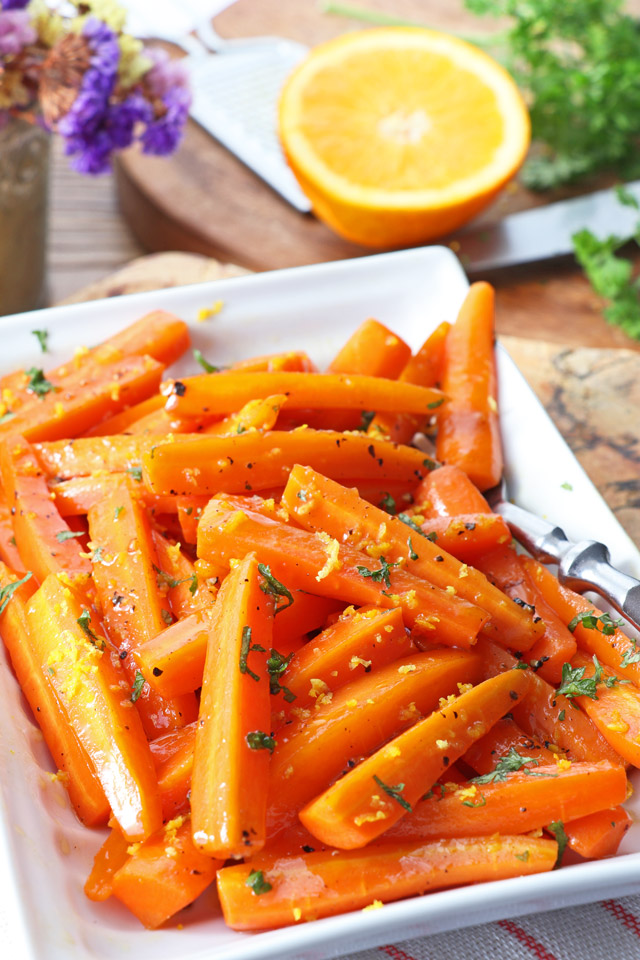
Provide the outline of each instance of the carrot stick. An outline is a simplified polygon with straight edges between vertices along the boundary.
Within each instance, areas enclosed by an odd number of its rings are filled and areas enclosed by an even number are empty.
[[[490,508],[488,502],[464,471],[456,465],[443,465],[430,473],[420,484],[415,495],[416,508],[428,518],[439,517],[451,517],[468,513],[490,513]]]
[[[122,867],[129,857],[127,850],[130,844],[116,825],[112,829],[110,833],[94,857],[93,867],[84,886],[84,892],[89,899],[95,902],[105,901],[113,894],[113,877],[116,871]]]
[[[11,515],[15,538],[24,568],[31,570],[38,581],[42,582],[49,574],[63,573],[78,585],[86,584],[91,574],[91,566],[88,560],[81,555],[81,548],[76,537],[60,515],[52,502],[47,484],[31,446],[22,436],[12,434],[0,444],[0,469],[4,491],[13,511]]]
[[[494,333],[494,290],[489,284],[482,282],[471,286],[456,321],[446,337],[442,382],[443,393],[450,399],[438,411],[438,430],[436,444],[437,459],[447,464],[453,464],[463,469],[481,491],[497,484],[501,476],[503,462],[496,401],[497,391],[495,361],[493,349]]]
[[[16,589],[11,586],[18,578],[4,564],[0,564],[0,589],[5,591],[14,590],[9,600],[0,616],[0,627],[4,643],[10,657],[13,669],[58,770],[62,771],[62,780],[78,818],[89,827],[104,824],[109,816],[109,806],[92,762],[68,723],[59,698],[43,672],[37,637],[32,636],[28,624],[26,608],[36,586],[32,578]]]
[[[125,489],[121,488],[112,492],[89,511],[89,523],[93,553],[93,575],[105,622],[110,638],[119,650],[126,676],[132,685],[142,682],[137,704],[147,735],[151,738],[195,720],[197,705],[193,694],[166,701],[154,691],[149,683],[140,680],[138,665],[130,654],[145,641],[160,633],[173,619],[166,597],[162,593],[164,581],[155,568],[160,570],[145,510]]]
[[[445,339],[451,324],[444,321],[432,333],[414,356],[410,358],[397,379],[401,382],[411,383],[426,387],[440,386]],[[385,413],[377,413],[368,428],[371,435],[387,435],[392,440],[399,443],[409,443],[414,433],[424,427],[424,419],[410,414],[393,415]]]
[[[606,760],[612,763],[622,763],[621,759],[601,734],[591,720],[580,710],[572,709],[570,704],[564,696],[557,696],[555,688],[527,668],[525,672],[529,675],[531,691],[522,703],[516,705],[512,711],[515,722],[532,736],[542,740],[544,745],[553,744],[564,750],[571,760],[595,761]],[[484,676],[491,676],[517,667],[518,662],[511,653],[481,637],[476,647],[482,659]]]
[[[185,542],[191,544],[197,544],[197,532],[198,524],[204,508],[210,498],[206,496],[193,495],[189,496],[175,497],[182,534]]]
[[[439,517],[429,518],[419,523],[421,531],[442,549],[463,562],[475,565],[489,552],[502,545],[510,543],[512,538],[509,528],[501,516],[490,513],[461,514],[453,518]],[[408,513],[411,519],[418,523],[419,514]]]
[[[107,476],[82,476],[48,485],[58,512],[63,518],[86,515],[93,506],[118,485],[127,486],[131,494],[139,499],[156,514],[177,513],[177,497],[157,497],[149,492],[141,483],[137,483],[129,473],[113,473]]]
[[[552,763],[561,755],[559,749],[555,748],[557,752],[550,750],[540,739],[536,739],[525,733],[512,719],[505,717],[499,721],[479,740],[474,743],[464,755],[464,760],[475,771],[479,774],[485,774],[491,772],[500,758],[507,755],[513,747],[522,756],[531,757],[539,763],[544,765]]]
[[[626,776],[622,766],[602,763],[573,763],[569,769],[561,769],[556,764],[532,766],[522,771],[510,773],[501,781],[464,784],[420,801],[417,806],[390,829],[385,837],[399,840],[486,836],[507,831],[511,834],[519,834],[541,828],[554,821],[570,821],[617,805],[626,798]]]
[[[236,362],[231,365],[230,369],[237,372],[253,373],[260,372],[281,372],[285,371],[310,373],[317,372],[317,367],[305,352],[293,350],[284,352],[258,356]]]
[[[166,438],[161,436],[143,438],[124,435],[101,437],[82,437],[72,441],[64,440],[33,444],[36,455],[48,479],[58,481],[84,476],[104,477],[116,473],[129,473],[136,479],[134,474],[139,471],[143,452],[150,449],[156,443],[166,442]]]
[[[163,697],[169,699],[193,692],[201,686],[208,641],[215,624],[210,610],[204,608],[183,618],[140,645],[133,653],[136,662],[154,690]]]
[[[570,848],[587,859],[599,859],[615,855],[624,836],[634,821],[627,811],[620,805],[612,809],[599,811],[564,824]]]
[[[194,419],[203,415],[228,414],[238,410],[248,401],[279,393],[287,395],[287,409],[329,409],[376,410],[428,414],[434,403],[441,403],[444,397],[439,390],[396,381],[375,376],[286,372],[262,373],[245,373],[225,372],[165,381],[161,392],[168,398],[165,409],[173,415],[185,419]]]
[[[306,467],[296,466],[291,472],[282,500],[299,523],[307,529],[323,530],[342,542],[368,551],[373,556],[384,554],[386,560],[401,563],[407,571],[482,608],[492,620],[483,628],[486,633],[499,636],[502,642],[519,650],[528,650],[542,632],[543,624],[535,622],[530,612],[512,603],[478,571],[460,562],[397,517],[390,517],[381,510],[360,499],[354,489],[350,490]]]
[[[528,679],[523,672],[514,670],[501,674],[474,687],[405,731],[358,765],[303,808],[299,814],[300,820],[309,831],[325,843],[341,849],[358,848],[377,838],[414,807],[423,794],[429,790],[450,764],[459,758],[479,736],[517,703],[528,690]]]
[[[384,441],[373,441],[364,434],[342,433],[325,430],[302,429],[298,431],[247,432],[238,436],[224,437],[176,438],[173,443],[161,445],[143,456],[144,478],[151,491],[157,494],[175,493],[182,495],[224,492],[240,493],[285,485],[293,464],[303,462],[338,479],[368,475],[379,480],[396,479],[408,484],[424,475],[430,462],[415,448],[396,446]]]
[[[312,711],[302,710],[296,722],[282,729],[272,760],[269,793],[269,834],[274,834],[291,822],[299,808],[355,762],[436,708],[440,700],[457,690],[456,685],[473,682],[478,678],[481,667],[475,655],[459,650],[438,649],[428,653],[418,653],[383,667],[375,673],[363,676],[337,691]]]
[[[115,363],[103,366],[97,366],[86,376],[77,372],[61,389],[52,388],[35,403],[20,409],[6,425],[0,426],[0,434],[12,432],[22,433],[28,441],[53,441],[60,438],[78,436],[96,423],[132,404],[136,404],[157,391],[164,367],[148,356],[126,358]]]
[[[156,530],[152,530],[152,540],[158,562],[157,580],[160,579],[160,591],[165,592],[175,617],[179,620],[197,612],[202,609],[212,606],[217,590],[199,579],[193,564],[180,548],[180,544],[172,544]]]
[[[191,786],[191,780],[195,742],[196,724],[194,723],[150,742],[151,752],[155,763],[164,822],[189,810],[188,794]]]
[[[255,555],[248,554],[230,573],[223,583],[214,610],[216,622],[209,641],[203,679],[200,712],[197,726],[191,790],[192,834],[195,846],[209,855],[225,859],[260,850],[264,845],[266,834],[266,813],[270,755],[276,746],[270,733],[271,694],[267,660],[272,646],[273,599],[261,589],[264,584]]]
[[[293,590],[294,603],[287,607],[280,609],[274,621],[274,646],[281,651],[283,647],[299,637],[301,632],[310,633],[326,625],[329,617],[342,611],[345,605],[339,601],[298,590]]]
[[[640,766],[640,690],[632,684],[621,682],[620,676],[608,669],[600,667],[598,673],[602,679],[595,684],[594,697],[585,695],[574,697],[576,701],[617,753],[629,763],[636,767]],[[571,661],[571,669],[580,670],[584,679],[594,678],[596,674],[596,666],[592,659],[578,651]]]
[[[411,357],[411,349],[405,342],[388,328],[375,319],[368,319],[362,323],[350,337],[328,366],[327,372],[334,374],[356,374],[365,373],[376,377],[397,378]]]
[[[295,653],[291,662],[283,674],[282,682],[297,698],[290,704],[283,704],[283,719],[290,715],[292,703],[297,708],[314,706],[321,697],[340,688],[363,672],[369,673],[399,658],[408,656],[414,647],[405,629],[400,609],[382,610],[374,606],[365,606],[357,610],[349,607],[337,621]]]
[[[593,618],[597,620],[595,628],[588,628],[578,621],[573,630],[573,635],[580,649],[591,656],[596,655],[599,661],[633,682],[636,686],[640,686],[640,659],[637,655],[636,643],[614,624],[602,619],[602,611],[584,597],[561,585],[553,575],[544,566],[526,557],[523,561],[525,569],[550,606],[567,626],[576,618],[583,618],[585,614],[593,614]],[[603,633],[603,627],[613,632]]]
[[[478,567],[485,573],[487,577],[515,601],[532,607],[545,624],[545,633],[528,652],[527,658],[544,680],[556,685],[560,683],[563,663],[569,662],[576,652],[577,646],[572,634],[545,599],[529,571],[523,557],[517,554],[511,546],[503,545],[477,560]]]
[[[48,576],[28,604],[28,620],[41,668],[49,677],[72,729],[89,756],[120,828],[128,839],[137,840],[151,835],[161,824],[161,811],[154,766],[142,726],[131,699],[132,691],[117,659],[113,659],[89,612],[55,576]]]
[[[85,436],[90,437],[100,437],[128,433],[133,425],[151,414],[163,409],[164,400],[161,393],[157,393],[140,403],[125,409],[86,431]]]
[[[151,929],[159,927],[179,911],[194,901],[212,882],[222,863],[200,853],[193,845],[189,820],[181,816],[166,824],[160,832],[140,845],[113,877],[113,895],[128,907],[144,926]]]
[[[373,603],[385,608],[401,606],[406,626],[414,627],[431,641],[471,646],[488,616],[472,604],[449,594],[402,570],[394,569],[384,578],[376,572],[382,567],[379,562],[347,545],[340,545],[326,534],[315,535],[248,510],[234,510],[222,499],[212,499],[204,511],[198,530],[198,553],[202,558],[225,562],[252,550],[259,550],[261,561],[269,566],[273,575],[291,591],[306,590],[359,605]]]
[[[224,867],[217,874],[218,891],[226,924],[235,930],[246,930],[273,928],[369,907],[446,887],[550,871],[557,857],[557,844],[551,840],[504,836],[495,838],[490,844],[484,839],[458,839],[433,842],[376,843],[362,851],[352,851],[335,856],[333,851],[319,852],[286,858],[276,857],[241,865]]]

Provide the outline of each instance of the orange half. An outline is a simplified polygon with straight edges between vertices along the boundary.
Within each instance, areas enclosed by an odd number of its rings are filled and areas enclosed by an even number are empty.
[[[449,35],[421,28],[384,28],[346,34],[313,50],[290,77],[281,96],[280,133],[286,157],[319,217],[347,239],[370,246],[396,246],[428,241],[458,227],[485,207],[522,164],[530,141],[529,117],[523,100],[508,72],[476,47]]]

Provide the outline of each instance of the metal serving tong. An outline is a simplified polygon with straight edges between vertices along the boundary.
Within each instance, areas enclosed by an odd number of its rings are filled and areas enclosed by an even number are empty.
[[[640,581],[613,567],[610,562],[610,554],[607,546],[597,541],[585,540],[576,543],[569,540],[563,530],[509,501],[507,495],[505,479],[495,487],[483,493],[493,510],[504,518],[516,539],[529,551],[534,558],[544,563],[557,563],[559,582],[578,592],[594,591],[604,598],[635,628],[640,629]]]

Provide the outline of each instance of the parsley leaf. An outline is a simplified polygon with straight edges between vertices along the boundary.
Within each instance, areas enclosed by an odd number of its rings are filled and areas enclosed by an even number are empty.
[[[480,794],[475,802],[471,800],[466,800],[462,801],[462,805],[468,807],[473,808],[477,808],[482,807],[486,805],[486,798],[481,794]]]
[[[272,754],[277,743],[273,737],[262,731],[252,731],[247,733],[245,738],[250,749],[255,750],[268,749]]]
[[[91,642],[102,649],[104,648],[104,643],[93,631],[91,627],[91,616],[90,612],[87,608],[83,608],[81,615],[76,621]]]
[[[409,537],[407,543],[408,541],[409,555],[409,559],[413,561],[417,561],[419,559],[419,555],[413,549],[411,537]]]
[[[361,424],[360,429],[365,432],[367,431],[372,422],[376,415],[376,411],[361,411]]]
[[[137,670],[135,674],[134,681],[130,698],[131,702],[135,703],[141,695],[145,682],[146,682],[144,676],[140,670]]]
[[[632,649],[626,651],[623,656],[620,662],[620,667],[624,668],[636,663],[640,662],[640,651],[637,651],[636,641],[631,638]]]
[[[28,571],[22,579],[8,583],[0,589],[0,615],[2,614],[7,606],[16,590],[23,584],[27,582],[32,576],[32,572]]]
[[[357,566],[356,568],[359,574],[365,578],[370,578],[373,582],[382,583],[382,581],[389,590],[391,586],[390,577],[390,569],[399,565],[399,562],[387,562],[384,556],[380,556],[380,567],[376,570],[371,570],[364,566]]]
[[[133,477],[134,480],[138,482],[142,482],[142,466],[134,466],[127,469],[126,472]]]
[[[558,820],[550,823],[547,828],[556,838],[558,845],[558,852],[556,862],[554,869],[556,869],[560,866],[566,848],[568,844],[568,838],[562,821]]]
[[[276,606],[274,616],[294,603],[294,597],[285,585],[275,578],[271,572],[269,565],[258,563],[258,570],[264,580],[260,584],[260,588],[265,594],[273,596],[276,600]],[[278,605],[277,599],[282,596],[288,602]]]
[[[518,859],[525,863],[528,861],[529,857],[529,850],[527,849],[521,854],[515,854],[516,859]]]
[[[203,356],[202,352],[198,349],[193,349],[193,355],[198,364],[208,373],[215,373],[219,372],[221,368],[212,364]]]
[[[515,747],[511,747],[508,753],[499,759],[493,771],[474,778],[469,782],[482,784],[506,781],[508,773],[517,772],[529,764],[536,766],[540,764],[537,758],[524,756],[520,755]],[[532,771],[525,769],[526,774],[532,775]]]
[[[123,506],[117,506],[114,511],[114,521],[118,519],[124,508]]]
[[[270,682],[270,693],[277,696],[282,690],[285,701],[289,703],[296,699],[296,694],[281,684],[279,679],[287,668],[293,657],[293,653],[290,653],[287,657],[283,657],[278,651],[272,648],[266,664]]]
[[[382,509],[383,509],[390,514],[394,515],[396,512],[396,502],[394,498],[386,491],[378,505]]]
[[[555,695],[564,695],[572,704],[572,706],[577,706],[572,699],[578,696],[586,696],[591,699],[597,700],[597,685],[601,680],[603,669],[594,655],[595,672],[592,677],[585,677],[586,666],[572,668],[570,664],[565,662],[562,667],[562,674],[561,683],[557,690]]]
[[[27,390],[42,398],[51,391],[56,391],[60,390],[45,378],[43,370],[34,367],[25,372],[28,377]]]
[[[394,800],[404,809],[409,812],[412,812],[412,807],[403,797],[402,792],[405,788],[405,784],[401,783],[394,786],[385,784],[376,774],[373,778],[377,785],[390,797]]]
[[[48,339],[49,333],[47,329],[37,330],[38,329],[30,331],[37,339],[39,343],[42,354],[48,352]]]
[[[397,516],[400,521],[411,528],[415,532],[420,535],[426,538],[426,535],[421,528],[409,515],[404,513],[397,514]]]
[[[245,885],[249,887],[255,895],[259,895],[267,893],[272,889],[272,885],[267,881],[265,879],[263,871],[252,869],[245,881]]]
[[[610,636],[615,633],[616,629],[624,624],[622,619],[613,620],[607,612],[596,616],[595,610],[587,610],[576,615],[568,625],[569,632],[574,632],[578,624],[588,629],[598,630],[604,635]]]
[[[83,535],[83,531],[69,531],[60,531],[56,533],[56,539],[58,543],[62,543],[76,537],[80,537]]]
[[[247,663],[248,654],[253,650],[260,652],[265,652],[265,648],[258,644],[252,644],[251,638],[252,634],[252,629],[248,626],[244,626],[242,632],[241,645],[241,649],[239,661],[239,669],[242,674],[248,674],[254,681],[259,682],[260,678],[257,674],[250,669]]]
[[[158,588],[161,588],[165,583],[171,590],[186,582],[192,581],[192,587],[194,578],[196,579],[196,586],[197,584],[197,578],[196,574],[191,575],[181,579],[174,578],[154,564],[153,567],[156,573],[156,580]],[[196,592],[190,587],[191,593]]]

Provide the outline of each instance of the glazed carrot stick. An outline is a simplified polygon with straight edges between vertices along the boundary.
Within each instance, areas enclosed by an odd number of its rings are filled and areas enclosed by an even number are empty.
[[[573,628],[573,635],[580,649],[591,656],[596,655],[599,661],[633,682],[636,686],[640,686],[640,659],[637,654],[635,641],[629,639],[621,629],[603,614],[601,610],[584,597],[561,585],[553,575],[542,565],[526,557],[522,564],[549,605],[557,614],[565,625],[570,625],[577,618],[577,622]],[[594,626],[587,627],[584,623],[590,623],[596,621]],[[584,620],[585,615],[589,618]]]
[[[116,871],[125,864],[129,857],[128,848],[131,844],[123,835],[119,828],[115,825],[95,856],[92,869],[84,886],[84,892],[89,899],[95,902],[105,901],[113,894],[113,877]]]
[[[416,508],[427,517],[451,517],[468,513],[491,513],[488,502],[465,472],[457,465],[442,465],[428,475],[418,486],[415,497]]]
[[[34,444],[34,449],[47,478],[59,481],[85,476],[107,476],[117,473],[131,472],[132,477],[139,470],[143,452],[150,449],[154,444],[164,442],[167,438],[160,436],[143,438],[124,435],[101,437],[82,437],[72,441],[64,440]]]
[[[187,818],[180,816],[171,821],[155,836],[142,843],[114,875],[112,883],[113,895],[123,903],[147,928],[154,929],[160,926],[176,913],[194,901],[213,881],[222,863],[203,854],[195,848],[191,839],[191,824]]]
[[[272,760],[269,793],[269,834],[274,834],[291,822],[299,808],[359,759],[436,708],[440,699],[457,691],[457,683],[466,684],[477,680],[481,667],[474,654],[459,650],[438,649],[428,653],[418,653],[383,667],[374,673],[363,676],[337,691],[312,711],[302,710],[296,722],[282,729]]]
[[[388,831],[385,838],[396,840],[486,836],[497,833],[519,834],[541,828],[554,821],[570,821],[617,805],[626,798],[626,776],[622,766],[602,763],[573,763],[569,769],[560,769],[557,764],[533,765],[523,771],[506,774],[495,782],[469,783],[424,799]]]
[[[621,677],[609,669],[600,667],[597,671],[598,677],[589,694],[575,697],[576,701],[617,753],[629,763],[636,767],[640,766],[640,690],[631,683],[621,682]],[[579,670],[581,675],[570,674],[578,680],[596,678],[596,665],[591,658],[579,651],[573,658],[570,665],[573,671]],[[566,682],[572,683],[569,677]]]
[[[11,520],[23,567],[32,571],[37,580],[41,582],[50,574],[63,573],[79,586],[86,585],[91,573],[91,563],[82,555],[80,545],[74,533],[61,517],[51,499],[47,484],[31,446],[22,436],[12,434],[0,444],[0,472],[7,501],[12,507]]]
[[[109,816],[109,806],[94,767],[86,751],[68,724],[59,698],[42,670],[42,664],[35,638],[30,633],[26,609],[35,587],[33,577],[17,588],[11,587],[16,581],[15,574],[0,563],[0,587],[5,593],[5,599],[13,589],[9,600],[0,616],[0,631],[18,681],[43,735],[56,766],[63,774],[62,780],[78,818],[89,827],[104,824]]]
[[[30,632],[36,646],[40,667],[48,675],[72,728],[91,760],[114,815],[124,835],[130,840],[138,840],[151,835],[161,824],[161,811],[155,769],[141,723],[131,699],[134,694],[117,659],[113,659],[88,609],[54,576],[49,576],[30,600],[27,610]]]
[[[384,441],[373,441],[364,434],[342,433],[325,430],[304,429],[299,431],[247,432],[238,436],[224,437],[176,438],[173,443],[166,443],[143,455],[144,477],[151,491],[157,494],[175,493],[182,495],[224,492],[239,493],[284,485],[294,463],[303,462],[338,479],[368,475],[379,480],[394,479],[408,483],[425,475],[429,463],[421,452],[413,448],[396,446]]]
[[[271,705],[269,655],[272,645],[273,598],[261,589],[264,584],[255,554],[248,554],[230,573],[222,585],[214,610],[216,622],[208,644],[195,745],[191,792],[192,834],[195,847],[209,855],[223,859],[261,850],[266,839],[266,814],[270,756],[276,745],[270,733]]]
[[[86,378],[80,374],[75,375],[61,389],[52,388],[34,404],[19,410],[7,424],[0,426],[0,433],[19,432],[29,441],[54,441],[61,438],[77,436],[99,421],[131,404],[135,404],[155,393],[158,389],[163,369],[161,364],[147,356],[126,358],[110,365],[95,367]]]
[[[173,619],[167,599],[162,592],[164,581],[157,571],[159,566],[145,509],[122,487],[108,495],[88,513],[93,556],[93,575],[105,622],[111,640],[119,650],[125,672],[131,684],[141,684],[137,704],[147,735],[151,738],[195,720],[197,705],[193,694],[170,700],[161,698],[145,680],[131,654],[141,644],[161,632]]]
[[[11,512],[4,493],[4,490],[0,490],[0,561],[4,563],[12,570],[22,576],[26,572],[24,563],[18,549],[13,527]]]
[[[180,544],[172,544],[156,530],[152,530],[152,540],[158,562],[157,578],[160,582],[160,590],[165,592],[174,615],[179,620],[195,613],[203,608],[212,606],[217,590],[209,586],[207,582],[199,579],[192,562],[180,549]]]
[[[300,373],[295,372],[253,373],[225,372],[165,381],[161,392],[168,398],[165,409],[173,415],[187,419],[194,419],[203,415],[228,414],[239,409],[248,401],[280,393],[287,395],[287,409],[329,409],[376,410],[428,414],[432,404],[443,400],[443,394],[438,390],[378,377],[359,375]]]
[[[502,517],[492,513],[476,513],[472,514],[462,514],[455,517],[433,517],[419,523],[420,528],[425,536],[432,540],[437,546],[463,562],[475,565],[489,552],[500,546],[510,543],[512,538],[510,530]],[[410,512],[409,517],[417,524],[420,515]]]
[[[496,398],[497,390],[495,361],[493,349],[494,333],[494,290],[489,284],[481,282],[472,284],[455,323],[447,334],[443,367],[442,385],[443,393],[450,399],[438,411],[438,429],[436,443],[436,457],[444,463],[458,465],[482,491],[497,484],[502,472],[502,454]]]
[[[443,322],[432,333],[414,356],[410,358],[397,379],[401,382],[411,383],[426,387],[438,386],[441,379],[445,340],[450,326],[448,322]],[[409,414],[400,414],[395,416],[385,413],[378,413],[371,422],[368,432],[374,436],[382,434],[399,443],[409,443],[415,432],[424,428],[425,419]]]
[[[528,571],[525,558],[517,554],[510,545],[502,545],[477,560],[478,566],[491,581],[517,602],[532,607],[545,624],[545,633],[528,652],[527,659],[543,679],[553,684],[560,684],[563,663],[570,661],[577,649],[576,642],[572,634],[547,602]]]
[[[237,413],[231,414],[203,429],[203,434],[221,436],[238,435],[252,429],[259,430],[271,430],[275,425],[281,409],[287,401],[286,395],[277,393],[262,399],[249,400]]]
[[[453,703],[445,705],[398,736],[343,776],[323,793],[307,804],[299,813],[300,820],[309,831],[325,843],[343,849],[358,848],[377,838],[414,807],[420,798],[429,790],[450,764],[462,756],[469,746],[518,702],[528,690],[528,679],[522,671],[513,670],[496,676],[461,694]]]
[[[198,524],[204,508],[210,498],[207,496],[190,495],[190,496],[175,497],[182,534],[185,542],[194,545],[197,541],[197,532]]]
[[[557,694],[555,688],[527,668],[524,672],[530,675],[531,692],[522,703],[516,704],[512,712],[515,722],[532,736],[541,740],[545,745],[552,744],[565,751],[570,759],[589,761],[607,760],[612,763],[622,763],[622,759],[604,738],[590,719],[580,710],[573,709],[565,697]],[[484,638],[480,638],[477,647],[483,666],[484,676],[489,676],[518,667],[518,661],[508,651]]]
[[[157,393],[140,403],[125,409],[87,430],[84,436],[91,437],[98,437],[129,433],[132,426],[137,422],[147,417],[147,415],[163,409],[164,400],[161,393]]]
[[[599,811],[564,824],[570,848],[587,859],[598,859],[615,855],[624,836],[634,821],[627,811],[620,805],[612,809]]]
[[[554,753],[539,739],[534,738],[524,732],[511,718],[505,717],[496,723],[484,736],[474,743],[464,755],[464,760],[475,771],[479,774],[486,774],[494,769],[498,760],[509,753],[513,747],[521,756],[531,757],[540,764],[546,765],[554,762],[561,754],[557,747]]]
[[[189,810],[189,802],[188,795],[191,785],[196,728],[194,723],[165,735],[150,743],[151,752],[155,763],[164,822]]]
[[[383,554],[388,561],[402,564],[407,571],[482,608],[492,620],[484,627],[486,633],[499,636],[502,643],[519,650],[528,650],[542,632],[543,624],[535,622],[530,612],[512,603],[479,572],[442,551],[437,543],[432,542],[397,517],[389,517],[381,510],[360,499],[355,490],[346,488],[307,467],[296,466],[291,472],[282,500],[299,523],[308,529],[325,531],[342,542],[368,551],[374,556]]]
[[[298,590],[291,590],[294,597],[294,603],[288,607],[280,609],[274,621],[274,644],[278,650],[300,636],[301,625],[304,632],[310,633],[326,625],[329,617],[342,611],[345,605],[339,601]]]
[[[405,629],[400,609],[382,610],[374,606],[365,606],[357,610],[349,607],[337,621],[308,643],[296,654],[282,676],[282,682],[296,697],[291,704],[283,704],[284,719],[289,715],[293,703],[296,708],[313,706],[320,697],[336,690],[357,677],[363,671],[368,673],[412,652],[413,644]]]
[[[350,337],[328,366],[327,372],[334,374],[348,374],[365,373],[376,377],[397,378],[411,357],[411,349],[402,339],[385,326],[375,319],[368,319],[362,323]]]
[[[251,550],[259,550],[262,562],[268,564],[274,576],[290,590],[306,590],[359,605],[374,603],[385,608],[401,606],[406,625],[427,636],[430,642],[440,642],[470,647],[488,617],[479,608],[404,571],[394,568],[390,574],[379,562],[347,545],[340,545],[327,534],[315,535],[251,511],[234,509],[222,499],[212,499],[204,511],[198,530],[198,552],[201,557],[226,562]]]
[[[127,486],[131,494],[139,499],[155,514],[177,513],[177,497],[157,497],[149,492],[141,483],[137,483],[129,473],[113,473],[105,476],[82,476],[49,484],[49,490],[58,511],[63,518],[86,515],[93,506],[118,485]]]
[[[244,930],[273,928],[359,909],[446,887],[550,871],[557,857],[557,844],[551,840],[503,836],[487,844],[486,840],[460,839],[431,842],[377,843],[361,851],[351,851],[335,856],[333,851],[319,852],[286,858],[276,857],[221,869],[217,875],[218,891],[226,923],[233,929]]]
[[[249,373],[264,372],[280,372],[284,371],[310,373],[317,372],[317,367],[304,351],[293,350],[284,352],[258,356],[236,362],[230,366],[230,370]]]
[[[130,435],[137,436],[151,436],[156,435],[197,433],[203,430],[205,424],[209,422],[209,418],[200,418],[192,420],[180,420],[172,417],[162,408],[150,412],[132,423],[126,432]]]
[[[207,644],[215,623],[210,610],[204,608],[183,618],[140,645],[133,653],[136,662],[154,690],[163,697],[170,699],[194,691],[200,687],[202,683]]]

